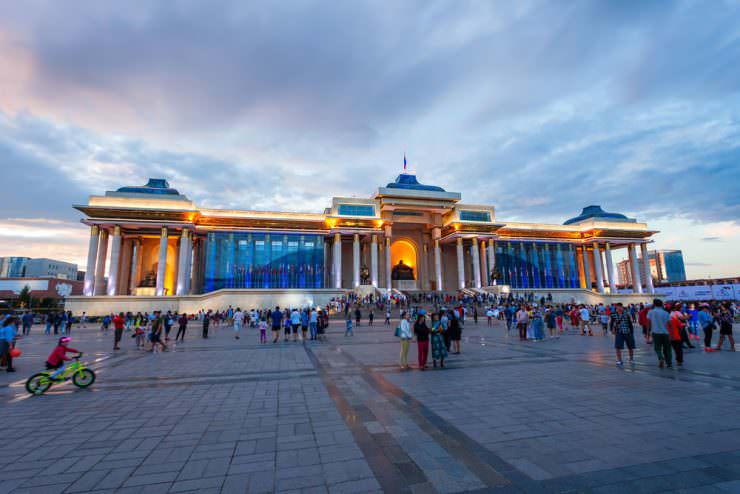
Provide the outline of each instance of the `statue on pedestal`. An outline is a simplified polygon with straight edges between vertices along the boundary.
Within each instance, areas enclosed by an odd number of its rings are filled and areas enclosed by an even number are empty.
[[[392,268],[392,280],[415,280],[414,272],[412,268],[404,264],[403,260],[399,260],[398,264]]]

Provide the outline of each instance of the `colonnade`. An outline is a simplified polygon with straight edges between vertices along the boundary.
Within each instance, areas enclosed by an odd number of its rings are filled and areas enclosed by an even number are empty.
[[[628,253],[630,275],[633,282],[632,284],[633,294],[655,293],[650,266],[647,243],[641,241],[640,245],[642,260],[642,267],[638,260],[637,243],[631,243],[626,246]],[[606,294],[606,285],[613,291],[616,286],[617,282],[612,255],[612,245],[608,242],[604,242],[603,246],[598,242],[592,242],[593,252],[594,275],[597,293]],[[586,245],[582,247],[582,266],[586,284],[584,288],[591,290],[590,262]],[[644,290],[642,284],[644,275],[645,285]],[[605,260],[606,269],[603,268]]]
[[[87,263],[83,291],[84,295],[107,295],[112,296],[134,292],[141,275],[142,253],[142,238],[134,236],[124,236],[120,225],[113,225],[109,230],[93,224],[90,230]],[[457,289],[473,288],[479,289],[492,283],[491,274],[495,269],[495,242],[492,238],[471,236],[469,240],[459,236],[455,240],[457,268]],[[593,241],[590,250],[586,244],[580,247],[578,263],[585,282],[581,287],[591,291],[591,270],[592,258],[597,292],[603,294],[608,286],[613,292],[617,283],[610,242]],[[199,265],[201,259],[191,230],[184,228],[179,230],[179,238],[174,295],[188,295],[198,284],[198,270],[194,273],[192,267]],[[369,279],[372,286],[392,290],[391,239],[390,227],[383,232],[369,235]],[[361,242],[359,233],[352,233],[352,287],[342,287],[342,233],[333,233],[332,272],[326,279],[328,287],[339,289],[359,287],[361,281]],[[633,293],[655,293],[646,242],[639,242],[642,262],[638,258],[637,243],[628,244],[629,267],[633,283]],[[444,291],[441,228],[432,228],[431,233],[431,250],[425,242],[419,265],[424,264],[427,278],[430,273],[427,257],[433,255],[434,289]],[[158,296],[166,296],[166,282],[169,236],[177,230],[161,227],[159,238],[158,263],[154,293]],[[382,248],[383,252],[385,286],[380,286],[379,266]],[[471,287],[466,286],[466,246],[469,253]],[[106,282],[105,264],[110,253]],[[645,288],[641,285],[644,273]]]
[[[87,262],[83,290],[83,295],[88,296],[134,294],[140,277],[143,256],[142,249],[142,238],[134,236],[124,237],[120,225],[114,225],[109,231],[97,225],[91,225]],[[195,276],[192,269],[194,253],[197,255],[196,245],[191,231],[183,228],[180,235],[174,295],[186,295],[191,293]],[[166,279],[170,228],[161,227],[159,241],[158,262],[154,295],[159,296],[166,295]],[[110,260],[107,259],[109,242],[110,244]],[[108,260],[107,283],[105,267]]]

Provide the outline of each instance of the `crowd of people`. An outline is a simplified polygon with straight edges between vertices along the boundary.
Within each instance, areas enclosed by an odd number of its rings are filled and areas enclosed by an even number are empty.
[[[212,328],[229,327],[235,339],[241,339],[244,328],[254,328],[260,344],[286,342],[324,340],[331,313],[345,320],[345,337],[354,336],[354,329],[364,324],[372,327],[377,315],[384,317],[383,326],[391,326],[392,314],[397,314],[399,322],[394,332],[400,341],[400,368],[409,370],[408,355],[411,342],[416,341],[419,370],[425,370],[431,353],[432,367],[444,368],[448,355],[460,354],[463,329],[467,321],[477,325],[483,315],[489,326],[500,323],[505,326],[507,335],[512,332],[523,342],[559,338],[566,332],[582,336],[613,335],[617,366],[624,364],[622,352],[627,347],[630,363],[634,363],[635,333],[639,326],[645,343],[653,346],[660,367],[672,367],[674,359],[678,366],[683,366],[685,350],[699,346],[708,352],[721,351],[728,342],[727,350],[736,351],[732,326],[739,313],[735,303],[664,303],[658,298],[651,304],[556,304],[548,296],[536,300],[533,296],[500,298],[493,295],[468,295],[417,294],[410,296],[361,297],[351,294],[321,307],[244,309],[230,306],[222,310],[202,310],[193,314],[164,311],[110,314],[94,320],[105,333],[113,329],[113,349],[120,350],[124,333],[134,340],[135,348],[155,353],[169,350],[171,342],[184,343],[189,328],[196,326],[202,338],[207,339]],[[13,350],[17,339],[29,335],[36,316],[29,311],[19,315],[7,314],[0,319],[0,356],[5,367],[13,372]],[[75,323],[86,329],[92,320],[84,313],[77,319],[69,312],[55,312],[40,318],[45,334],[69,336]],[[717,345],[711,346],[714,331],[720,331]]]

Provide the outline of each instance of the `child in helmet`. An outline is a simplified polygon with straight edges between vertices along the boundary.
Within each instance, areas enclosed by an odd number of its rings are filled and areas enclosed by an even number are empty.
[[[68,353],[76,353],[79,357],[83,353],[73,348],[67,346],[72,339],[69,337],[61,337],[58,342],[58,344],[48,357],[46,363],[46,368],[49,370],[54,369],[55,371],[49,376],[53,379],[57,379],[59,375],[62,375],[66,367],[66,362],[71,360],[73,360],[65,355]]]

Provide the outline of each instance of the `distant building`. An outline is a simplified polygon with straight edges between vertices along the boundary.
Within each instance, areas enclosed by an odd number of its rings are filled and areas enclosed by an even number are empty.
[[[650,250],[648,254],[651,276],[655,284],[661,284],[685,281],[686,279],[685,267],[681,250]],[[622,286],[631,286],[632,282],[631,273],[629,266],[630,261],[627,259],[617,263],[617,267],[619,280]],[[645,283],[646,279],[646,274],[643,269],[641,273],[642,282]],[[644,262],[641,256],[638,261],[640,266],[644,266]]]
[[[632,279],[629,259],[626,259],[617,263],[617,269],[618,275],[619,285],[625,287],[632,285]]]
[[[58,299],[62,299],[72,295],[78,295],[82,294],[83,282],[75,280],[67,280],[55,278],[27,278],[0,278],[0,302],[12,300],[18,297],[22,290],[27,286],[30,291],[31,297],[35,299],[47,298]]]
[[[26,262],[31,259],[27,257],[0,257],[0,277],[26,277]]]
[[[53,278],[73,280],[77,281],[77,265],[72,263],[46,258],[10,257],[2,257],[0,260],[0,277],[7,278]]]

